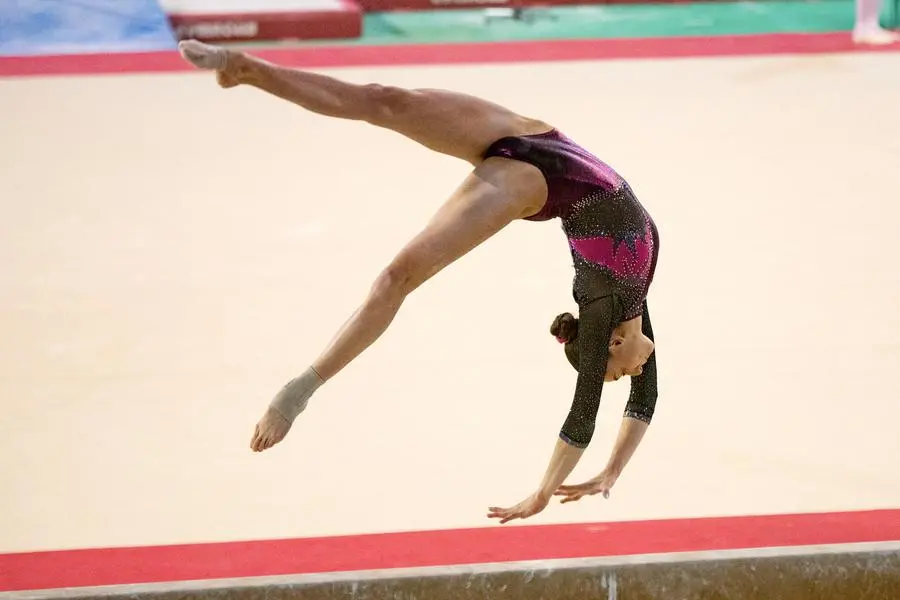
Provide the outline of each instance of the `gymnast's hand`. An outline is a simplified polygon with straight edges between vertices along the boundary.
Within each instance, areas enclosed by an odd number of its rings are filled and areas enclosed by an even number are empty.
[[[611,471],[605,470],[600,474],[584,483],[573,485],[561,485],[553,495],[563,497],[561,503],[573,502],[581,499],[581,497],[602,494],[604,498],[609,498],[610,491],[617,481],[617,475]]]
[[[516,519],[524,519],[532,516],[542,511],[549,503],[550,498],[542,495],[536,492],[520,503],[510,508],[505,508],[493,507],[489,508],[488,517],[500,519],[500,523],[503,524]]]

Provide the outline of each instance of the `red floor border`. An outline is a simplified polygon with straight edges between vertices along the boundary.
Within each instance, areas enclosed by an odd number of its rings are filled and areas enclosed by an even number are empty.
[[[799,546],[900,541],[900,509],[851,512],[706,518],[562,525],[499,527],[329,537],[141,547],[68,550],[24,553],[0,554],[0,591],[13,591],[199,580],[520,561]]]
[[[900,44],[881,47],[856,46],[853,42],[848,31],[822,34],[773,34],[696,37],[530,41],[483,43],[387,45],[383,46],[326,46],[254,51],[260,56],[283,65],[313,68],[350,66],[500,63],[544,61],[727,56],[744,55],[807,54],[860,51],[871,52],[900,50]],[[191,70],[174,51],[161,52],[64,55],[25,57],[0,57],[0,77],[94,74],[147,73],[181,72]]]

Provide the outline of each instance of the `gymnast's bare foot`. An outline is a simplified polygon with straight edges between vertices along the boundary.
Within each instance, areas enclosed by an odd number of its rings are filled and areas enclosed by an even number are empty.
[[[270,448],[284,439],[298,415],[305,410],[312,395],[325,382],[313,367],[309,367],[305,372],[289,381],[277,394],[256,426],[250,446],[253,451],[260,452]]]
[[[185,40],[178,43],[178,49],[184,59],[196,67],[205,70],[215,70],[218,84],[224,88],[230,88],[238,85],[239,81],[235,75],[229,71],[239,54],[219,47],[193,40]]]
[[[284,439],[293,424],[272,407],[269,407],[256,426],[250,446],[254,452],[261,452],[270,448]]]

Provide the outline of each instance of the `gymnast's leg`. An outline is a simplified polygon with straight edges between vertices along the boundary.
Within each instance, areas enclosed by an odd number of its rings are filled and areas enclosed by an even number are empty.
[[[354,84],[320,74],[278,66],[243,53],[190,40],[180,42],[179,48],[185,59],[199,68],[216,70],[219,83],[224,87],[250,85],[316,113],[331,117],[361,121],[395,131],[437,152],[459,158],[475,165],[480,162],[484,151],[494,141],[505,136],[534,134],[548,131],[552,128],[544,122],[524,117],[494,103],[465,94],[445,90],[401,88],[376,84]]]
[[[314,392],[377,340],[390,325],[407,295],[434,275],[506,226],[509,222],[537,213],[546,201],[547,189],[542,173],[534,166],[498,157],[483,161],[483,153],[492,142],[504,136],[542,133],[551,129],[546,123],[524,118],[498,105],[466,95],[440,90],[411,90],[374,85],[355,85],[322,75],[279,67],[246,55],[195,42],[181,42],[180,49],[185,58],[200,68],[215,69],[221,86],[248,84],[322,115],[363,121],[395,131],[433,150],[471,162],[476,168],[426,226],[375,280],[366,298],[311,366],[278,393],[256,427],[250,446],[256,451],[265,450],[282,440]]]
[[[262,451],[279,442],[288,432],[296,416],[305,409],[308,400],[316,389],[335,375],[379,338],[391,323],[407,296],[442,269],[486,240],[512,221],[537,213],[546,201],[547,189],[543,176],[538,169],[528,164],[501,158],[491,158],[478,165],[421,232],[409,242],[375,280],[366,298],[322,353],[304,373],[287,384],[274,399],[257,425],[251,444],[253,451]]]

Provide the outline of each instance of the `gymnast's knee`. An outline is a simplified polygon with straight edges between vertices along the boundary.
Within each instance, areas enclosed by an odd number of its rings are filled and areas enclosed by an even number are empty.
[[[419,270],[407,262],[401,261],[395,261],[382,271],[375,280],[372,286],[370,294],[370,302],[377,304],[399,304],[425,280],[419,274]]]

